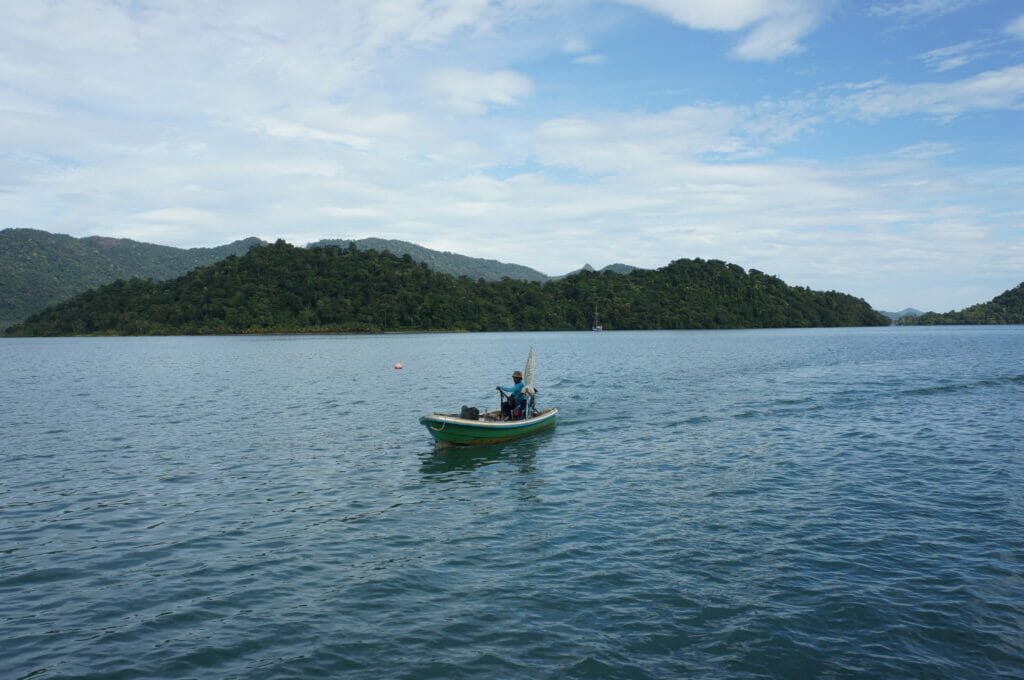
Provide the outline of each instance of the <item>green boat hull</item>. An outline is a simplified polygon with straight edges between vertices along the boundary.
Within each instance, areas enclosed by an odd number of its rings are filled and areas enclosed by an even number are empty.
[[[509,441],[553,427],[557,419],[557,409],[548,409],[529,419],[516,421],[503,421],[496,418],[494,412],[482,415],[480,420],[471,420],[452,415],[436,414],[427,415],[420,418],[419,422],[426,427],[438,445],[463,445],[494,444]]]

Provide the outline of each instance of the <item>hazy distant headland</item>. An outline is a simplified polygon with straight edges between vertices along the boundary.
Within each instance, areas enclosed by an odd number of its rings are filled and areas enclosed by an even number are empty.
[[[880,313],[894,321],[909,316],[917,316],[925,313],[914,308],[905,308],[904,310],[897,312],[891,312],[882,310],[878,310]]]

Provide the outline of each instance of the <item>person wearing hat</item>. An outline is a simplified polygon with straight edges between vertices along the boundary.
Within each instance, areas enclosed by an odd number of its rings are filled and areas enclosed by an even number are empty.
[[[520,419],[526,417],[527,405],[527,401],[523,393],[524,384],[521,371],[516,370],[512,375],[514,382],[514,386],[510,387],[497,386],[496,390],[509,393],[508,399],[503,401],[502,408],[502,414],[513,419]]]

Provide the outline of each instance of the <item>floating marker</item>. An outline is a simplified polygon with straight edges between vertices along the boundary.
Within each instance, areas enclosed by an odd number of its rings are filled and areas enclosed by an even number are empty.
[[[397,363],[394,365],[394,369],[399,370],[403,368],[403,366],[401,363]]]

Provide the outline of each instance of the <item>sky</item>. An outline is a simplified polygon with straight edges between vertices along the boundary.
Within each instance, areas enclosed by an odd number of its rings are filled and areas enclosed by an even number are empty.
[[[216,0],[0,0],[0,228],[33,228],[75,236],[102,235],[186,248],[219,245],[250,236],[302,245],[324,238],[390,238],[467,255],[526,265],[550,275],[616,263],[656,269],[680,258],[718,259],[778,276],[792,285],[851,293],[880,310],[949,311],[984,302],[1024,280],[1024,3],[1019,0],[312,0],[224,2]]]

